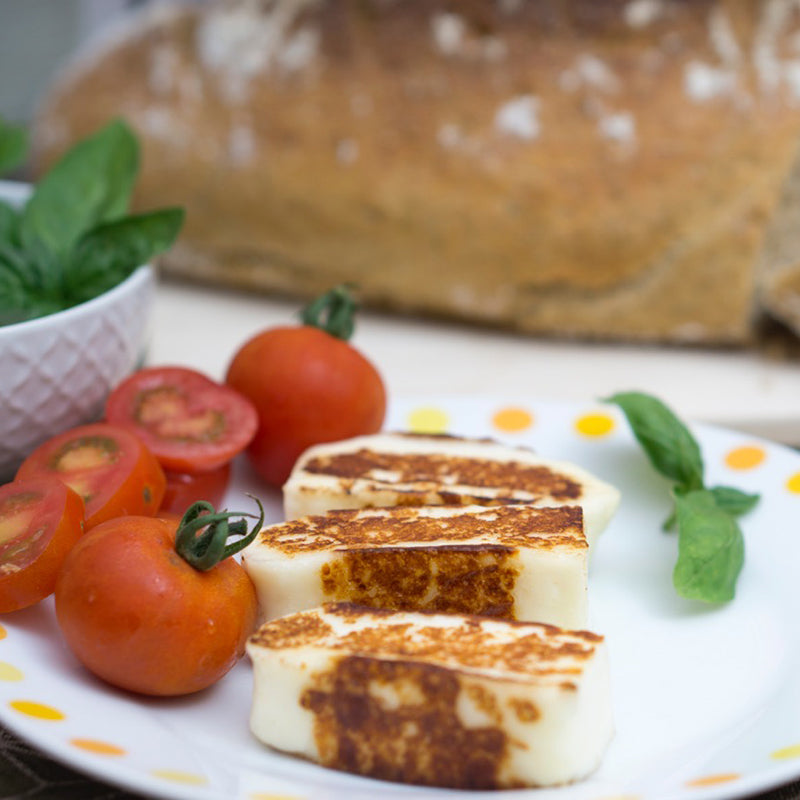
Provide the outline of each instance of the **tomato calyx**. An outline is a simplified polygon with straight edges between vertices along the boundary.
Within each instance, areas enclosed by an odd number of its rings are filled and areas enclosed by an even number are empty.
[[[199,501],[193,504],[187,509],[178,525],[175,538],[175,550],[189,565],[202,572],[209,571],[223,560],[241,551],[254,540],[264,524],[264,510],[260,500],[250,495],[259,507],[259,516],[243,512],[217,511],[212,504],[205,501]],[[247,530],[247,521],[241,517],[249,517],[257,520],[250,531]],[[240,537],[232,542],[227,541],[232,537]],[[232,523],[231,518],[240,518]]]
[[[324,293],[304,307],[299,314],[304,325],[318,328],[337,338],[347,341],[353,334],[355,326],[355,313],[358,309],[358,303],[352,295],[347,284],[342,284]]]

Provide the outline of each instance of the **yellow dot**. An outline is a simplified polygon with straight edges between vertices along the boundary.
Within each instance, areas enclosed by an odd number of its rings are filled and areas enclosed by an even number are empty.
[[[411,412],[408,419],[408,423],[411,430],[416,433],[443,433],[447,431],[449,424],[448,415],[440,409],[432,407],[421,407]]]
[[[307,800],[306,796],[280,794],[265,792],[257,792],[249,794],[249,800]]]
[[[492,420],[493,425],[498,429],[505,432],[518,432],[526,430],[533,424],[533,417],[531,413],[525,409],[514,407],[507,407],[499,410],[493,415]]]
[[[593,413],[583,415],[576,420],[575,425],[576,430],[582,435],[590,437],[601,437],[609,434],[615,428],[615,421],[613,417],[604,413]]]
[[[779,749],[771,753],[771,758],[780,760],[787,759],[800,758],[800,744],[797,744]]]
[[[57,709],[34,701],[22,700],[9,701],[9,706],[16,711],[22,714],[39,719],[51,721],[59,721],[65,719],[65,714]]]
[[[22,680],[24,676],[20,670],[12,665],[5,662],[0,662],[0,681],[9,681],[13,682]]]
[[[722,784],[738,780],[741,776],[737,773],[721,773],[700,777],[686,782],[687,787],[699,788]]]
[[[790,476],[786,482],[786,487],[789,492],[797,494],[800,494],[800,471]]]
[[[174,782],[192,785],[202,785],[207,783],[207,779],[203,776],[192,773],[185,772],[177,770],[163,769],[157,769],[150,772],[153,776],[165,779]]]
[[[741,446],[728,452],[724,459],[725,463],[729,468],[737,470],[746,470],[754,468],[763,462],[766,457],[766,453],[762,447],[756,446]]]
[[[120,756],[125,754],[126,752],[123,748],[103,741],[90,739],[75,738],[70,740],[70,744],[77,748],[90,752],[101,755]]]
[[[6,637],[7,633],[5,629],[1,624],[0,627],[0,640],[4,639]]]

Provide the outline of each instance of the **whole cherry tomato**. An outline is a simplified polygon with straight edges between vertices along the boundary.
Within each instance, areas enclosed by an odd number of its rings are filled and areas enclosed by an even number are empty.
[[[53,592],[57,575],[67,554],[83,533],[84,505],[80,496],[59,480],[47,476],[11,482],[0,487],[0,613],[18,610],[35,604]]]
[[[181,367],[150,367],[135,372],[119,384],[111,393],[106,404],[106,418],[109,422],[129,429],[143,441],[166,470],[187,473],[203,472],[220,468],[245,448],[255,434],[258,422],[256,411],[247,399],[227,386],[214,381],[197,371]]]
[[[250,543],[260,528],[264,515],[248,534],[243,519],[229,525],[230,513],[217,514],[209,504],[199,503],[189,509],[182,519],[127,516],[107,521],[82,537],[66,558],[55,588],[56,617],[65,641],[79,661],[95,675],[116,687],[148,695],[165,696],[188,694],[208,687],[228,672],[243,654],[246,639],[256,628],[257,604],[254,586],[240,564],[228,556]],[[229,535],[243,536],[235,542],[226,544]]]
[[[154,515],[158,509],[163,497],[166,481],[163,471],[157,460],[140,440],[126,429],[105,423],[96,423],[77,427],[55,436],[38,447],[27,457],[17,472],[16,479],[44,476],[58,478],[78,493],[85,502],[85,529],[87,530],[108,519],[127,514]]]
[[[225,497],[230,481],[232,468],[229,462],[213,470],[195,473],[181,473],[165,470],[166,482],[166,488],[159,512],[159,516],[163,516],[164,511],[181,515],[192,504],[199,501],[205,501],[214,506],[220,505]]]
[[[255,470],[269,485],[280,486],[285,482],[297,458],[311,445],[379,431],[386,415],[386,391],[376,367],[346,341],[353,332],[355,303],[345,287],[338,287],[309,305],[302,313],[303,326],[271,328],[254,336],[237,351],[228,368],[225,382],[251,400],[258,413],[258,430],[246,452]]]

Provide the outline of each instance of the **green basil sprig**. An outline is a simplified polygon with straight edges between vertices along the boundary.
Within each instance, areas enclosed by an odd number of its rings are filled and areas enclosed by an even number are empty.
[[[26,129],[22,126],[10,124],[0,118],[0,175],[6,174],[23,163],[27,154],[28,144],[28,137]]]
[[[710,603],[729,602],[735,595],[736,583],[744,562],[744,539],[736,518],[750,511],[759,502],[759,495],[746,493],[734,487],[723,486],[705,487],[704,465],[699,445],[688,429],[665,404],[653,396],[639,392],[622,392],[609,397],[606,401],[618,405],[625,415],[634,435],[656,470],[671,481],[675,510],[665,523],[665,529],[678,525],[678,557],[673,572],[673,585],[680,596]]]
[[[179,208],[168,208],[135,215],[127,214],[139,166],[139,144],[133,132],[122,120],[114,120],[94,134],[75,145],[37,183],[30,198],[21,210],[0,202],[0,325],[22,321],[64,309],[98,296],[127,278],[136,268],[171,246],[182,227],[185,212]],[[9,128],[0,126],[0,155]]]

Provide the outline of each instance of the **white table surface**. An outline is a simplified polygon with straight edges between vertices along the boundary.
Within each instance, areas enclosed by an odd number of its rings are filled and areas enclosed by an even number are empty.
[[[754,351],[557,342],[452,323],[360,311],[352,343],[377,366],[383,376],[390,398],[490,394],[510,401],[532,399],[591,402],[617,391],[635,389],[656,394],[685,419],[719,424],[792,445],[800,445],[800,362],[772,359]],[[178,364],[193,367],[221,380],[233,354],[244,341],[262,329],[277,325],[297,324],[299,302],[160,279],[151,324],[148,364]]]

